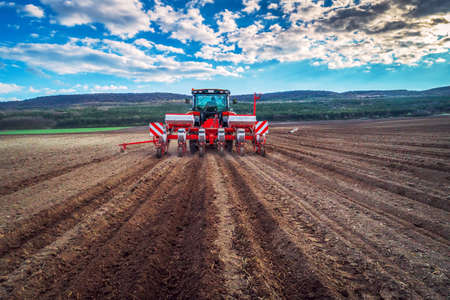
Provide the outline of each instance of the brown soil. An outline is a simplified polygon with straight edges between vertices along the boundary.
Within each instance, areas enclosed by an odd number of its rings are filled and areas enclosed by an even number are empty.
[[[266,157],[255,155],[248,146],[246,155],[228,154],[222,156],[210,150],[204,158],[191,155],[179,158],[174,147],[171,155],[158,160],[152,145],[135,146],[120,155],[116,145],[123,141],[146,140],[146,134],[128,130],[121,132],[71,135],[2,137],[0,164],[0,298],[90,298],[151,299],[172,298],[195,299],[237,298],[241,299],[272,298],[298,299],[327,298],[445,299],[449,297],[450,255],[450,117],[442,118],[286,124],[275,126],[271,129]],[[300,128],[293,135],[287,132],[294,127]]]

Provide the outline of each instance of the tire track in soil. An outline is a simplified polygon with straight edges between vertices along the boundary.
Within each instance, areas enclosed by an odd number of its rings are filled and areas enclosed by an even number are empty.
[[[93,252],[89,265],[70,277],[70,283],[64,287],[65,295],[70,295],[75,298],[151,298],[158,299],[171,298],[210,299],[224,293],[221,274],[221,265],[213,242],[217,235],[214,224],[216,210],[210,201],[213,193],[205,183],[207,171],[203,163],[197,158],[191,159],[181,159],[183,166],[177,166],[177,171],[172,172],[149,196],[130,220],[104,245]]]
[[[290,157],[294,159],[301,160],[305,163],[315,165],[315,166],[353,179],[361,183],[370,184],[388,191],[434,207],[449,212],[450,210],[450,202],[433,195],[411,188],[404,186],[392,181],[388,181],[358,172],[354,170],[348,170],[342,167],[337,166],[337,162],[332,162],[335,164],[330,164],[330,162],[324,162],[323,159],[317,157],[313,157],[300,153],[298,150],[283,146],[277,145],[278,146],[267,145],[267,148]]]
[[[377,246],[363,236],[346,227],[341,221],[314,208],[309,202],[309,197],[301,191],[301,185],[293,185],[287,180],[282,180],[286,175],[277,169],[271,169],[270,173],[263,169],[260,164],[255,164],[241,159],[238,163],[241,167],[247,169],[248,173],[258,174],[258,179],[262,182],[260,187],[263,191],[265,187],[273,187],[282,199],[285,194],[287,202],[291,202],[290,206],[280,209],[286,213],[282,218],[289,218],[289,211],[296,211],[295,207],[297,206],[297,215],[308,214],[314,223],[324,225],[336,235],[340,241],[346,245],[343,248],[351,249],[362,253],[357,255],[350,253],[339,255],[342,257],[350,257],[353,255],[356,259],[350,264],[354,267],[364,266],[365,269],[350,273],[354,275],[359,274],[363,274],[369,278],[359,280],[352,278],[348,284],[351,285],[353,281],[360,282],[364,282],[366,289],[374,296],[390,297],[425,298],[430,297],[436,299],[444,299],[444,296],[431,289],[421,281],[410,275],[411,270],[407,271],[377,250]],[[274,189],[268,189],[265,193],[274,193]],[[377,294],[372,294],[375,287]],[[260,163],[264,164],[264,159]],[[298,212],[298,207],[302,211]],[[360,288],[357,293],[361,293]],[[407,286],[407,290],[403,289]]]
[[[137,181],[129,186],[125,191],[118,191],[116,195],[111,195],[112,199],[102,207],[94,211],[91,215],[87,216],[78,224],[54,242],[27,259],[21,266],[12,273],[2,277],[0,288],[0,298],[36,298],[38,294],[40,298],[60,298],[69,296],[62,294],[63,288],[75,274],[79,273],[91,263],[90,259],[98,254],[98,249],[109,241],[135,213],[155,188],[177,169],[175,165],[179,159],[174,158],[162,161],[140,178],[134,177]],[[82,282],[89,282],[88,278]]]
[[[342,203],[347,206],[355,205],[368,213],[365,213],[375,220],[380,220],[380,215],[395,228],[407,230],[413,230],[415,234],[419,234],[443,246],[437,250],[440,251],[450,246],[450,234],[447,228],[438,223],[432,222],[432,220],[418,217],[404,212],[395,207],[379,201],[352,189],[340,185],[339,180],[332,175],[327,177],[335,179],[332,180],[325,178],[328,172],[321,172],[324,176],[322,177],[307,169],[298,162],[292,160],[287,163],[288,160],[279,159],[274,156],[269,160],[264,162],[274,168],[282,167],[288,172],[291,177],[296,178],[300,181],[304,181],[310,183],[314,182],[318,188],[346,200]]]
[[[231,297],[238,299],[247,299],[251,298],[251,278],[248,271],[245,267],[247,264],[244,257],[238,251],[237,240],[232,238],[238,228],[232,215],[233,206],[230,198],[232,195],[228,190],[227,183],[227,176],[218,164],[216,155],[207,154],[206,159],[208,166],[208,185],[214,189],[214,195],[212,200],[217,211],[217,220],[215,220],[217,228],[217,238],[214,243],[218,249],[218,256],[223,266],[222,275],[224,279],[224,284],[226,288],[226,293],[225,298]]]
[[[95,164],[99,163],[116,158],[120,158],[116,155],[104,156],[106,157],[97,158],[87,162],[77,164],[64,168],[56,170],[43,174],[22,180],[6,186],[0,186],[0,197],[14,193],[20,190],[37,184],[43,181],[49,180],[60,176],[70,172],[74,170],[91,164]]]
[[[125,172],[113,176],[107,179],[103,182],[82,192],[68,199],[67,200],[13,225],[12,230],[4,233],[0,242],[0,276],[5,275],[10,272],[28,256],[33,254],[40,249],[51,243],[62,233],[68,230],[80,221],[83,217],[96,209],[106,202],[119,190],[126,188],[139,177],[148,172],[150,168],[154,167],[156,159],[148,159],[134,166],[132,166]]]
[[[314,298],[341,298],[344,297],[327,282],[321,281],[314,270],[308,265],[306,255],[292,241],[289,236],[261,202],[251,186],[244,178],[253,178],[255,173],[239,171],[240,167],[232,156],[228,155],[224,160],[219,161],[219,165],[230,180],[229,194],[233,200],[233,216],[237,225],[233,239],[245,262],[245,269],[250,280],[250,286],[255,293],[252,297],[297,299]]]

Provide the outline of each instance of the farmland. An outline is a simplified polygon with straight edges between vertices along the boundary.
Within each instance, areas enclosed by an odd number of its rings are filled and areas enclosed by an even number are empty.
[[[176,145],[172,144],[171,155],[158,160],[151,144],[132,147],[125,153],[119,153],[117,143],[146,139],[148,133],[140,129],[72,135],[60,134],[45,136],[1,136],[0,176],[0,298],[188,298],[192,299],[221,298],[421,298],[444,299],[448,297],[450,263],[450,117],[367,121],[328,121],[279,125],[272,127],[268,139],[267,158],[252,154],[249,147],[246,155],[208,153],[202,159],[197,156],[176,157]],[[294,127],[300,128],[294,134],[287,133]]]

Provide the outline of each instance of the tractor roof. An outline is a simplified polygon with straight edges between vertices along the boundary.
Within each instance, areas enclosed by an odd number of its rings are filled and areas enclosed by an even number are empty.
[[[225,89],[192,89],[192,94],[230,94],[230,91]]]

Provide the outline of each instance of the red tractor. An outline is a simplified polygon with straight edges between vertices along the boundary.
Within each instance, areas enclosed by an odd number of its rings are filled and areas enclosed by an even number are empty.
[[[256,99],[260,99],[254,94],[254,111],[252,115],[239,115],[233,112],[230,107],[230,91],[222,89],[192,89],[193,101],[192,110],[184,114],[173,114],[169,113],[165,115],[165,125],[161,122],[150,122],[149,127],[150,135],[153,139],[146,141],[120,144],[121,151],[124,151],[128,145],[146,143],[154,143],[156,147],[156,153],[157,157],[161,157],[167,152],[170,140],[177,140],[178,144],[178,155],[183,156],[187,150],[187,144],[189,141],[189,149],[192,154],[198,151],[200,156],[204,155],[207,148],[216,148],[222,154],[225,150],[232,152],[234,143],[237,153],[244,155],[244,142],[247,140],[252,142],[254,151],[259,154],[265,155],[266,134],[268,133],[268,121],[256,121],[255,111]]]

